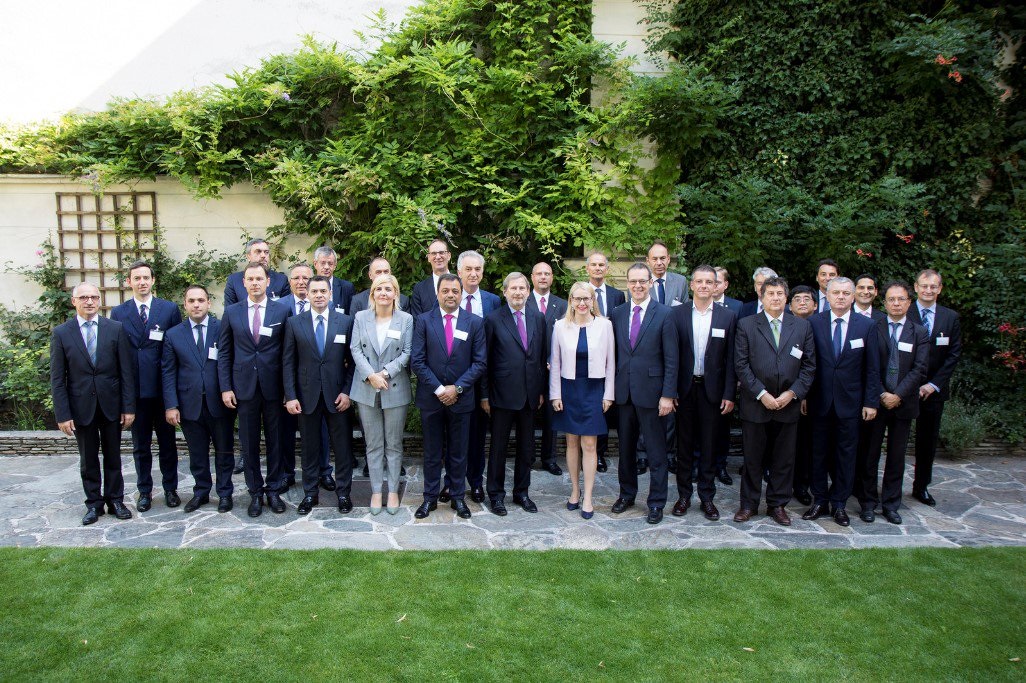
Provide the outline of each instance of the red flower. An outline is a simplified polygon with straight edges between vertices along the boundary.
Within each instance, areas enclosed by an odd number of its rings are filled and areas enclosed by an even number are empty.
[[[856,254],[863,258],[872,258],[873,256],[872,252],[866,251],[860,248],[856,250]]]
[[[913,240],[914,236],[915,235],[911,234],[904,235],[899,234],[895,236],[900,240],[906,244],[910,244]]]
[[[954,79],[956,83],[960,83],[962,80],[962,75],[957,71],[951,71],[948,75],[948,77]]]
[[[997,329],[999,333],[1006,333],[1015,336],[1019,330],[1016,326],[1013,325],[1009,322],[1002,323]]]

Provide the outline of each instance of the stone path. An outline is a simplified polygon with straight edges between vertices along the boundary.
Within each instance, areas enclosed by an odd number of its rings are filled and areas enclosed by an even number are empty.
[[[500,519],[467,499],[474,517],[462,521],[444,504],[426,520],[415,520],[411,514],[421,500],[420,460],[409,462],[404,505],[397,516],[368,514],[369,482],[360,476],[354,481],[353,500],[358,507],[349,516],[337,513],[335,494],[321,491],[321,505],[310,516],[300,517],[295,508],[302,496],[295,487],[286,498],[290,505],[284,514],[276,515],[267,510],[255,521],[246,516],[247,497],[240,474],[236,476],[236,507],[231,513],[218,514],[213,504],[191,514],[164,506],[163,495],[157,495],[152,509],[139,515],[134,508],[134,471],[130,457],[122,459],[133,519],[122,522],[107,514],[91,527],[80,526],[84,510],[77,458],[66,456],[0,456],[0,546],[55,546],[201,548],[238,547],[304,549],[323,548],[388,549],[609,549],[755,548],[760,549],[1026,545],[1026,459],[1000,458],[937,462],[932,492],[939,504],[933,509],[906,498],[901,512],[906,523],[895,527],[881,518],[867,525],[852,514],[852,526],[845,530],[826,518],[810,523],[799,518],[804,508],[795,503],[788,507],[795,524],[788,530],[759,515],[744,526],[729,521],[737,509],[739,476],[732,487],[719,487],[716,500],[724,519],[710,523],[694,508],[682,519],[667,515],[661,525],[646,525],[642,504],[617,517],[609,513],[617,488],[614,458],[608,473],[598,475],[595,518],[587,522],[564,508],[569,486],[567,476],[557,477],[541,471],[533,471],[531,495],[541,511],[531,515],[509,504],[510,515]],[[191,496],[191,477],[183,458],[180,494],[185,501]],[[730,472],[736,472],[737,458],[731,458]],[[849,502],[849,513],[857,512],[857,502]],[[671,480],[671,506],[676,492]],[[905,490],[912,484],[907,476]]]

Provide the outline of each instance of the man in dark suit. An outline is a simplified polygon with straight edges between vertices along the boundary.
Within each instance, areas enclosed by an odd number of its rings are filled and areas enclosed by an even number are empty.
[[[440,491],[443,460],[451,484],[449,489],[452,507],[460,518],[471,518],[471,513],[464,500],[467,463],[467,445],[470,418],[477,403],[475,388],[486,367],[487,356],[483,320],[459,308],[462,292],[459,278],[451,273],[439,276],[437,301],[438,307],[419,316],[415,319],[411,356],[411,368],[418,380],[415,401],[421,412],[424,441],[424,500],[413,515],[421,520],[437,507]]]
[[[655,525],[662,520],[667,494],[667,469],[665,433],[661,418],[673,412],[676,397],[679,357],[677,333],[670,316],[670,307],[658,303],[650,297],[652,275],[648,265],[636,263],[628,269],[628,286],[631,297],[629,302],[614,309],[611,318],[616,344],[615,400],[620,409],[618,432],[620,447],[619,472],[619,495],[611,510],[617,514],[634,505],[638,489],[637,440],[639,434],[644,437],[649,449],[649,461],[651,470],[647,522]]]
[[[122,428],[130,428],[135,416],[135,362],[130,344],[121,324],[98,315],[100,296],[98,288],[90,283],[81,283],[72,292],[72,303],[77,313],[76,317],[56,327],[53,332],[50,347],[51,388],[56,421],[63,434],[75,436],[80,456],[80,468],[87,510],[82,520],[83,525],[93,524],[105,512],[104,503],[118,519],[129,519],[133,515],[123,503],[124,485],[121,469],[120,448]],[[102,449],[103,463],[101,470],[99,454]]]
[[[553,328],[556,321],[566,315],[567,301],[553,294],[551,290],[553,275],[552,267],[547,262],[539,262],[532,268],[531,279],[533,288],[526,305],[528,310],[541,312],[546,322],[547,339],[551,339]],[[542,425],[542,434],[539,448],[542,468],[555,476],[561,476],[562,471],[556,461],[556,433],[551,428],[553,420],[553,412],[546,393],[543,407],[537,413]],[[546,358],[548,357],[550,349],[546,349]]]
[[[672,308],[671,319],[677,334],[679,351],[678,392],[676,436],[678,440],[676,477],[679,497],[672,510],[673,516],[683,516],[690,506],[694,485],[692,476],[696,449],[700,452],[698,466],[698,492],[702,510],[706,518],[712,521],[719,520],[719,512],[714,504],[716,463],[714,449],[719,418],[732,412],[737,380],[734,367],[734,340],[737,318],[727,308],[713,304],[713,296],[716,285],[716,271],[710,266],[702,265],[693,270],[690,286],[693,296],[689,303]]]
[[[742,301],[728,296],[727,297],[726,292],[729,287],[729,271],[723,267],[718,266],[714,267],[717,277],[717,285],[714,294],[714,302],[729,309],[738,317],[740,317],[743,305]]]
[[[530,295],[527,276],[519,272],[511,272],[503,281],[503,290],[507,305],[498,308],[485,318],[485,334],[487,354],[487,368],[480,384],[482,392],[479,398],[481,407],[491,418],[492,437],[487,470],[487,493],[491,509],[496,515],[505,516],[505,472],[507,447],[512,429],[516,426],[516,450],[514,470],[513,501],[527,512],[537,512],[537,507],[529,497],[531,463],[534,455],[534,416],[541,403],[548,384],[547,360],[548,356],[548,339],[546,321],[540,312],[527,310],[526,303]]]
[[[887,317],[876,325],[883,331],[885,343],[880,355],[880,378],[883,388],[879,413],[873,421],[862,469],[856,474],[862,479],[860,503],[862,507],[860,518],[866,522],[874,521],[876,505],[881,503],[884,517],[893,524],[901,524],[902,520],[899,513],[905,465],[905,458],[912,422],[919,412],[918,391],[926,376],[929,359],[929,337],[925,329],[908,318],[907,314],[912,298],[909,286],[905,282],[894,281],[886,284],[883,290]],[[878,485],[878,470],[885,429],[887,433],[887,456],[884,469],[882,499]]]
[[[816,346],[816,373],[807,408],[812,424],[813,449],[812,486],[813,504],[803,515],[803,519],[812,520],[831,514],[838,525],[847,527],[850,523],[845,507],[853,490],[861,421],[873,421],[879,406],[881,390],[879,370],[878,329],[875,322],[851,311],[854,298],[854,284],[849,278],[836,277],[826,286],[831,310],[813,315],[810,319]]]
[[[915,468],[912,495],[917,501],[930,506],[936,505],[936,501],[929,492],[941,421],[945,403],[950,396],[949,383],[961,354],[961,335],[959,315],[951,309],[940,305],[937,301],[943,287],[941,275],[935,270],[927,269],[919,273],[915,281],[916,303],[907,311],[910,320],[925,327],[929,335],[930,354],[926,378],[919,390],[920,411],[916,423],[915,450]]]
[[[717,417],[717,431],[714,443],[714,452],[716,460],[716,478],[725,486],[733,485],[733,479],[727,470],[727,459],[730,451],[732,412]],[[725,294],[729,286],[729,271],[723,267],[715,267],[717,282],[714,298],[716,304],[728,308],[739,320],[743,304],[741,300],[730,297]],[[737,391],[735,387],[734,394],[735,404],[737,399]]]
[[[626,298],[623,292],[606,283],[606,276],[608,272],[608,260],[606,256],[598,251],[587,257],[586,268],[589,282],[595,290],[596,304],[600,313],[604,316],[609,317],[614,309],[625,302]],[[598,436],[597,443],[597,472],[607,472],[608,466],[605,457],[608,446],[608,434]],[[616,427],[618,423],[618,408],[614,405],[605,414],[606,423],[608,428]]]
[[[829,282],[839,276],[838,264],[832,259],[827,258],[821,260],[817,263],[816,280],[818,286],[817,299],[817,312],[825,312],[829,310],[830,306],[827,287]]]
[[[769,277],[778,277],[777,273],[772,269],[764,266],[755,269],[753,273],[753,288],[757,299],[743,303],[739,320],[762,312],[763,308],[762,299],[762,286]],[[785,311],[787,310],[785,305]]]
[[[355,287],[352,282],[334,276],[338,258],[336,252],[330,247],[325,245],[315,249],[313,256],[315,274],[328,278],[331,291],[331,305],[337,312],[345,314],[352,315],[351,306],[351,300],[355,293]]]
[[[253,262],[244,269],[244,281],[248,294],[246,299],[225,309],[218,341],[218,370],[223,402],[227,408],[238,409],[240,443],[244,459],[246,484],[251,497],[248,513],[252,518],[261,515],[264,493],[273,512],[283,513],[286,507],[279,494],[282,477],[282,469],[279,434],[283,397],[281,360],[285,325],[290,309],[276,301],[269,300],[266,294],[268,268],[261,263]],[[265,439],[267,465],[266,478],[262,475],[260,465],[260,445],[261,431]]]
[[[764,474],[768,472],[766,491],[767,513],[779,525],[790,526],[791,520],[785,508],[791,497],[796,434],[801,402],[807,395],[814,379],[816,360],[815,346],[810,324],[801,318],[784,314],[788,291],[786,279],[771,275],[763,281],[760,313],[739,320],[735,348],[735,368],[740,384],[740,410],[744,456],[739,509],[734,517],[734,522],[745,523],[758,511]]]
[[[190,468],[194,481],[193,495],[184,508],[186,513],[192,512],[209,502],[209,495],[213,484],[210,465],[210,444],[214,446],[218,512],[229,512],[233,507],[233,484],[232,480],[235,412],[226,408],[221,399],[221,391],[217,370],[217,342],[221,322],[209,315],[209,292],[201,285],[192,285],[185,291],[184,300],[187,319],[167,332],[161,358],[162,384],[166,423],[181,427],[189,448]]]
[[[165,407],[163,402],[160,366],[165,334],[182,320],[176,303],[153,296],[151,291],[155,281],[150,263],[139,260],[129,266],[127,280],[133,292],[133,298],[111,310],[110,319],[121,323],[133,350],[136,361],[136,418],[132,425],[133,457],[137,474],[138,510],[144,512],[150,509],[152,502],[152,441],[154,430],[157,434],[159,467],[167,507],[177,507],[181,502],[177,492],[178,480],[178,459],[175,430],[164,418]]]
[[[264,265],[269,274],[268,278],[267,293],[268,298],[274,300],[288,295],[290,291],[288,279],[284,273],[277,272],[270,269],[270,247],[263,238],[253,238],[246,243],[245,255],[247,264],[253,262],[258,262]],[[248,295],[244,282],[244,275],[243,270],[230,275],[227,280],[224,295],[223,305],[225,309],[229,306],[245,300]]]
[[[868,273],[864,273],[855,278],[855,300],[853,308],[854,312],[868,318],[878,321],[886,317],[886,314],[873,308],[878,292],[877,282],[875,277]]]
[[[668,271],[671,259],[666,243],[657,239],[650,247],[647,253],[646,262],[653,275],[652,298],[662,304],[668,306],[675,306],[687,302],[689,298],[688,280],[685,276],[679,273]]]
[[[299,426],[297,416],[283,409],[280,416],[279,445],[282,461],[283,474],[279,493],[284,494],[296,483],[295,475],[296,463],[296,434]],[[277,301],[288,308],[290,317],[298,315],[309,310],[311,305],[308,294],[308,287],[314,270],[303,262],[292,267],[289,272],[290,294],[281,298]],[[326,470],[320,473],[332,481],[330,461],[325,453],[324,457]]]
[[[878,325],[878,353],[882,364],[887,363],[888,339],[887,325],[883,324],[888,316],[884,312],[873,307],[878,293],[876,277],[868,273],[862,273],[855,278],[855,297],[851,312],[871,320]],[[856,460],[856,473],[852,493],[857,500],[862,501],[867,497],[863,489],[864,478],[861,474],[866,467],[872,435],[879,420],[861,421]],[[860,514],[861,518],[865,519],[865,514]],[[879,454],[875,460],[879,461]]]
[[[813,501],[810,491],[812,476],[812,422],[806,412],[802,412],[799,417],[797,427],[793,482],[793,498],[803,505],[811,505]],[[816,313],[816,293],[809,285],[797,285],[790,293],[789,306],[794,315],[806,320]]]
[[[354,371],[350,348],[353,318],[329,308],[330,286],[327,276],[316,276],[310,281],[309,292],[312,306],[310,310],[288,319],[283,350],[283,383],[286,408],[291,415],[298,416],[303,445],[302,454],[304,497],[296,511],[301,515],[308,514],[318,503],[318,489],[321,470],[320,436],[322,420],[327,421],[332,449],[335,455],[339,512],[348,513],[353,507],[350,497],[353,466],[350,417],[350,393]]]
[[[368,267],[368,274],[371,284],[379,275],[392,274],[390,264],[388,260],[380,256],[372,259]],[[369,307],[369,288],[354,295],[351,304],[351,313],[354,317],[356,313]],[[404,294],[400,294],[399,301],[399,308],[404,311],[409,311],[410,307],[410,298]]]
[[[438,306],[437,294],[438,282],[441,276],[449,273],[449,265],[451,261],[451,254],[447,243],[441,239],[435,239],[428,245],[426,257],[431,269],[431,275],[415,284],[412,291],[409,311],[415,318],[424,313]]]

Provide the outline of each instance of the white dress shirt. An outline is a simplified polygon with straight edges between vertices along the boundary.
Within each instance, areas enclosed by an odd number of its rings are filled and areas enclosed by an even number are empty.
[[[480,288],[476,291],[472,293],[464,291],[461,301],[460,308],[465,311],[466,303],[468,299],[472,299],[471,305],[473,314],[482,318],[484,317],[481,293]]]
[[[713,307],[716,304],[711,304],[707,310],[702,313],[697,306],[693,307],[691,319],[692,327],[694,362],[693,375],[698,376],[704,376],[704,358],[711,332]]]

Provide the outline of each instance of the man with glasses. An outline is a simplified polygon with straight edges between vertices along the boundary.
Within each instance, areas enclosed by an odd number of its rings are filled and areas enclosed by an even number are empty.
[[[606,277],[608,270],[608,259],[604,254],[597,252],[589,256],[586,263],[586,268],[589,282],[595,291],[596,304],[601,315],[608,317],[615,308],[626,301],[624,293],[606,284]],[[597,472],[607,472],[608,466],[605,456],[608,446],[608,435],[599,435],[597,442]],[[616,426],[618,419],[618,410],[615,405],[605,413],[607,426]]]
[[[435,239],[428,245],[427,254],[427,260],[431,269],[431,275],[414,285],[410,303],[410,313],[416,318],[421,314],[434,309],[438,307],[437,291],[438,281],[441,276],[449,273],[449,265],[451,261],[451,255],[447,243],[441,239]]]
[[[314,274],[328,278],[330,290],[330,302],[333,309],[339,313],[352,315],[351,308],[351,301],[355,293],[355,287],[350,281],[334,276],[334,271],[337,265],[338,258],[336,253],[331,247],[324,245],[315,250],[313,255],[314,265]]]

